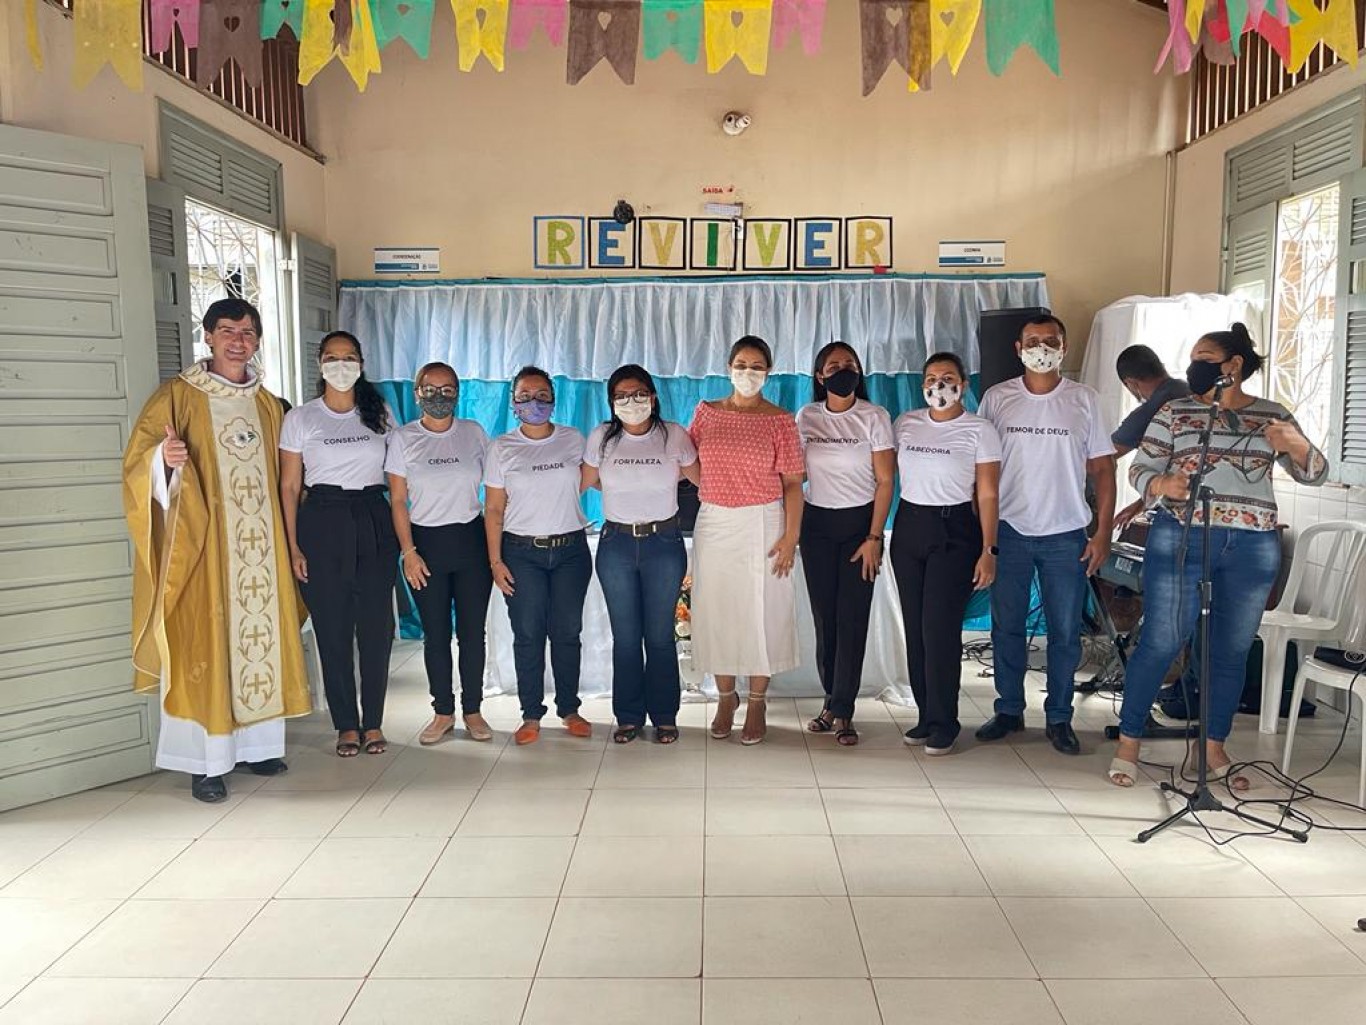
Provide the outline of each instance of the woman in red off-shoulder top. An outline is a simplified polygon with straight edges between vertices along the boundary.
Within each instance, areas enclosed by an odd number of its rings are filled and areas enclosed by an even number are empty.
[[[799,664],[792,571],[802,518],[803,457],[793,414],[763,398],[762,386],[772,366],[771,350],[765,340],[747,335],[733,345],[728,362],[733,391],[725,400],[698,403],[690,431],[699,454],[701,506],[694,531],[692,611],[693,667],[716,677],[719,706],[710,731],[715,739],[729,738],[740,702],[736,687],[737,676],[748,678],[748,706],[740,742],[755,745],[765,738],[766,691],[772,675],[795,668]]]

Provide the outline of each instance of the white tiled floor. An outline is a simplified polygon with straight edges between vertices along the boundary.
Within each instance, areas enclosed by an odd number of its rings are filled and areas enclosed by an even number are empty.
[[[429,750],[414,741],[428,711],[417,645],[398,645],[390,694],[388,755],[341,761],[331,754],[332,733],[321,716],[289,724],[291,772],[271,780],[236,774],[225,805],[196,804],[183,777],[161,774],[0,816],[0,1025],[190,1023],[577,1025],[838,1022],[842,1025],[1021,1023],[1025,1025],[1279,1025],[1310,1016],[1315,1025],[1359,1025],[1366,1002],[1366,937],[1354,925],[1366,912],[1366,833],[1315,832],[1307,846],[1254,837],[1218,847],[1197,826],[1184,825],[1141,847],[1132,836],[1167,812],[1155,785],[1120,792],[1102,779],[1111,751],[1099,729],[1114,718],[1108,698],[1079,702],[1083,757],[1055,755],[1036,727],[999,745],[978,746],[969,735],[991,703],[990,682],[968,676],[963,744],[951,758],[931,759],[899,741],[914,711],[867,701],[858,712],[864,743],[847,751],[800,728],[815,706],[808,700],[774,700],[769,743],[751,749],[705,736],[712,706],[685,705],[679,745],[610,745],[608,703],[586,704],[599,735],[579,742],[548,726],[540,744],[520,750],[507,742],[518,713],[509,697],[486,703],[499,737],[483,746],[458,737]],[[1302,726],[1295,763],[1308,772],[1334,747],[1342,720],[1330,713]],[[1313,785],[1340,798],[1355,795],[1355,727],[1340,757]],[[1276,759],[1280,745],[1241,716],[1232,749],[1239,757]],[[1315,805],[1319,821],[1366,828],[1366,813]],[[1172,761],[1178,745],[1150,744],[1150,759]]]

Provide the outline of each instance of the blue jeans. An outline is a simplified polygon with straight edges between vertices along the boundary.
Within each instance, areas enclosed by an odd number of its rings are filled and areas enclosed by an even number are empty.
[[[1281,553],[1277,532],[1214,527],[1208,532],[1211,548],[1210,679],[1201,683],[1208,688],[1210,740],[1222,742],[1228,737],[1245,683],[1246,664],[1268,597],[1279,573]],[[1158,515],[1148,534],[1143,571],[1144,621],[1138,645],[1128,661],[1120,725],[1121,733],[1128,738],[1142,738],[1148,711],[1171,664],[1197,628],[1200,604],[1199,589],[1205,533],[1199,526],[1192,526],[1183,567],[1178,575],[1178,554],[1184,527],[1171,515]]]
[[[514,595],[505,598],[513,633],[513,649],[523,719],[539,721],[544,715],[546,644],[549,640],[557,714],[562,718],[578,711],[583,607],[592,574],[592,558],[585,534],[580,533],[567,545],[556,548],[538,548],[503,534],[502,557],[513,578]]]
[[[1081,658],[1080,634],[1087,580],[1081,557],[1088,540],[1082,529],[1052,535],[1025,536],[1003,521],[999,524],[997,578],[991,589],[992,646],[997,697],[994,708],[997,714],[1023,716],[1026,706],[1024,683],[1028,662],[1026,629],[1030,610],[1032,581],[1037,570],[1047,627],[1047,695],[1044,706],[1047,724],[1069,723],[1072,718],[1075,674]]]
[[[640,539],[621,529],[606,525],[602,532],[597,552],[596,569],[606,601],[613,638],[613,712],[619,725],[644,725],[647,716],[655,726],[675,726],[680,702],[680,682],[675,634],[675,611],[687,565],[685,544],[677,526]]]

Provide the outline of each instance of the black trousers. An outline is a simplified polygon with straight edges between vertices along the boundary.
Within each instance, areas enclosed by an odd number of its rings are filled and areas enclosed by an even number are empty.
[[[920,724],[956,737],[959,730],[958,707],[962,665],[962,621],[973,590],[974,569],[982,551],[982,527],[970,503],[948,507],[918,506],[902,501],[895,516],[890,558],[899,594],[907,646],[910,683],[920,714]]]
[[[458,642],[462,713],[467,715],[480,711],[486,655],[486,617],[492,589],[492,573],[489,565],[482,515],[470,521],[431,527],[413,524],[412,541],[431,574],[422,590],[412,591],[424,634],[424,660],[435,714],[454,715],[452,640],[452,609],[454,613],[454,632]]]
[[[803,567],[814,623],[818,674],[826,696],[825,706],[835,718],[852,719],[860,684],[867,643],[874,584],[862,578],[862,563],[850,560],[869,535],[872,504],[846,509],[828,509],[808,504],[804,508],[800,539]]]
[[[398,546],[383,486],[352,492],[324,485],[310,488],[297,514],[298,544],[308,563],[308,581],[300,588],[313,620],[323,671],[324,687],[335,730],[341,731],[381,729],[394,630],[393,593],[397,569]],[[359,649],[360,683],[360,713],[357,709],[354,650]]]

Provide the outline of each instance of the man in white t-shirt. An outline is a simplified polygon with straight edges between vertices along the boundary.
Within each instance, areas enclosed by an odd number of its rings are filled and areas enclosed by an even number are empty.
[[[1056,750],[1077,755],[1081,748],[1071,725],[1074,678],[1081,657],[1080,632],[1089,575],[1096,573],[1108,555],[1116,496],[1114,451],[1095,390],[1061,377],[1061,367],[1066,351],[1066,331],[1060,319],[1043,314],[1026,323],[1016,344],[1026,374],[988,389],[978,413],[996,426],[1003,446],[997,576],[991,592],[993,657],[997,695],[993,716],[975,734],[980,741],[998,740],[1024,728],[1027,631],[1031,610],[1031,586],[1037,571],[1047,627],[1047,664],[1046,733]],[[1097,503],[1095,534],[1088,540],[1086,529],[1092,518],[1086,499],[1087,477],[1092,481]]]

